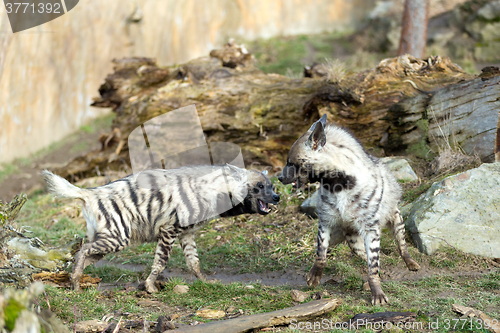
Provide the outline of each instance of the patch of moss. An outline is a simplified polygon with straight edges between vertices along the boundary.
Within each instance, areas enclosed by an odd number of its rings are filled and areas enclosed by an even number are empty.
[[[16,320],[20,314],[23,309],[24,311],[25,307],[16,300],[12,298],[10,298],[7,303],[7,304],[4,309],[5,326],[7,330],[12,331],[14,328]]]
[[[406,152],[411,155],[424,159],[431,161],[434,157],[430,148],[428,145],[428,133],[429,123],[427,119],[421,119],[416,122],[416,125],[420,133],[421,138],[418,142],[411,145],[407,148]]]

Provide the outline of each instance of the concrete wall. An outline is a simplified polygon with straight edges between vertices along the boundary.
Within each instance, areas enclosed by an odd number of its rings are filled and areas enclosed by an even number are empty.
[[[135,0],[82,0],[74,9],[61,17],[42,25],[16,34],[12,33],[4,6],[0,4],[0,162],[8,162],[18,157],[26,156],[58,140],[105,111],[89,106],[105,76],[112,70],[110,59],[127,56],[142,56],[155,57],[161,65],[185,62],[192,58],[207,55],[210,50],[224,43],[228,38],[241,36],[245,39],[351,29],[373,8],[375,0]],[[139,23],[131,22],[139,18]]]

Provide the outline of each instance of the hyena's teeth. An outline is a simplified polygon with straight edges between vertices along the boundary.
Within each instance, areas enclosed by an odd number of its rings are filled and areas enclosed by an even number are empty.
[[[267,204],[260,200],[258,200],[260,210],[264,212],[269,213],[270,211],[270,210]]]

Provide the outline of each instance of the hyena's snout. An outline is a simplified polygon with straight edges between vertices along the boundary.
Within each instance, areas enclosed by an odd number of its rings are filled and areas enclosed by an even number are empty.
[[[296,179],[296,172],[294,167],[292,166],[288,166],[287,164],[278,177],[278,180],[285,185],[294,182]]]
[[[278,204],[280,200],[280,196],[274,192],[275,191],[271,189],[267,189],[260,198],[262,200],[270,204]]]

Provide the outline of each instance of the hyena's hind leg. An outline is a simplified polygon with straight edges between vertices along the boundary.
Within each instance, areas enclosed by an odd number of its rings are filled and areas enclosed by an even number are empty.
[[[83,274],[83,269],[87,266],[96,262],[102,258],[106,254],[119,251],[126,247],[129,243],[129,239],[119,239],[110,237],[107,235],[96,234],[95,241],[83,245],[79,252],[75,256],[75,262],[71,277],[72,286],[74,290],[80,290],[80,280]]]
[[[154,285],[158,276],[164,269],[168,261],[172,248],[172,246],[179,233],[178,229],[173,226],[170,226],[161,228],[159,233],[157,246],[151,272],[145,282],[145,288],[148,293],[154,293],[158,292],[158,288]]]
[[[191,272],[199,279],[205,281],[205,276],[201,273],[199,265],[199,260],[195,241],[194,236],[195,238],[195,233],[191,231],[187,231],[179,235],[179,242],[183,250],[184,255],[186,263]]]
[[[401,215],[399,210],[397,209],[393,216],[392,220],[390,221],[391,225],[391,228],[393,235],[397,242],[399,252],[405,263],[407,267],[410,271],[416,271],[420,269],[420,267],[418,263],[412,259],[407,249],[405,238],[405,226]]]

